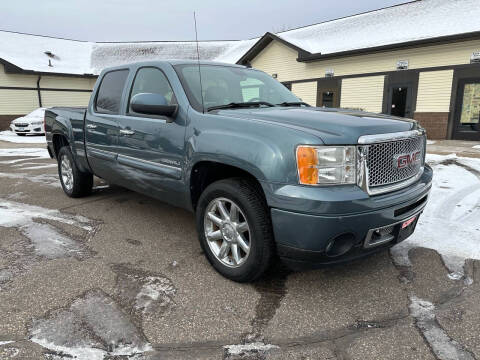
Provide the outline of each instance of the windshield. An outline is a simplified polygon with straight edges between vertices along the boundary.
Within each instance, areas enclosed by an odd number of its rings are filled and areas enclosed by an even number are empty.
[[[176,65],[175,68],[189,100],[191,105],[198,111],[202,112],[202,95],[203,97],[203,106],[205,110],[213,107],[225,105],[232,103],[257,102],[265,102],[273,104],[279,104],[287,102],[299,102],[300,100],[294,95],[283,85],[265,73],[254,69],[229,66],[213,65],[201,65],[201,76],[203,91],[200,96],[200,86],[198,65],[194,64],[187,65]]]

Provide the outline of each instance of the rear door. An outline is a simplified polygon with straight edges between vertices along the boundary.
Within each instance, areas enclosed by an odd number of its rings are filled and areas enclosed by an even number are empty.
[[[182,161],[184,153],[185,121],[178,116],[171,118],[163,116],[147,115],[136,113],[131,109],[130,101],[133,96],[140,93],[154,93],[164,95],[169,105],[177,104],[176,96],[166,75],[160,66],[145,66],[137,69],[132,81],[131,89],[125,98],[125,113],[119,117],[118,160],[125,186],[137,191],[150,194],[169,202],[178,201],[176,192],[181,188],[182,170]]]
[[[118,69],[106,73],[103,77],[99,86],[92,104],[87,112],[85,123],[85,136],[87,153],[89,162],[95,174],[108,180],[115,181],[118,175],[118,168],[116,162],[117,157],[116,146],[118,142],[119,126],[118,119],[120,112],[126,81],[129,73],[129,69]]]

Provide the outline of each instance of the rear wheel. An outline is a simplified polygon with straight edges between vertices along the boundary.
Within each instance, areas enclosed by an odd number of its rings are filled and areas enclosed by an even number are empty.
[[[58,163],[58,171],[61,184],[64,191],[68,196],[73,198],[86,196],[86,195],[90,194],[93,186],[93,174],[81,172],[76,165],[69,147],[65,146],[60,149],[57,155]]]
[[[246,179],[235,178],[215,182],[207,187],[200,197],[197,209],[197,226],[202,247],[209,261],[215,269],[225,277],[238,282],[250,282],[260,277],[269,266],[274,255],[274,250],[272,230],[268,209],[262,193],[255,183]]]

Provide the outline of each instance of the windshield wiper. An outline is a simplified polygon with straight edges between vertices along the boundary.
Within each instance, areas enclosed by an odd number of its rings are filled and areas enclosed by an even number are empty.
[[[310,105],[304,102],[283,102],[275,105],[280,106],[301,106],[303,105],[307,107],[310,107]]]
[[[274,105],[268,102],[262,101],[258,101],[254,102],[232,102],[228,104],[221,105],[209,107],[208,106],[207,111],[222,109],[240,108],[253,107],[258,107],[262,105],[268,106],[269,107],[273,107]]]

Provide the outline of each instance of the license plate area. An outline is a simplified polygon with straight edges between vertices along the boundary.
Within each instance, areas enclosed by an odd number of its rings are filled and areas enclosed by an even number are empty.
[[[394,241],[398,243],[404,240],[413,233],[415,227],[418,220],[419,214],[417,214],[401,222],[369,230],[366,238],[364,244],[364,248],[370,248],[374,247]]]

